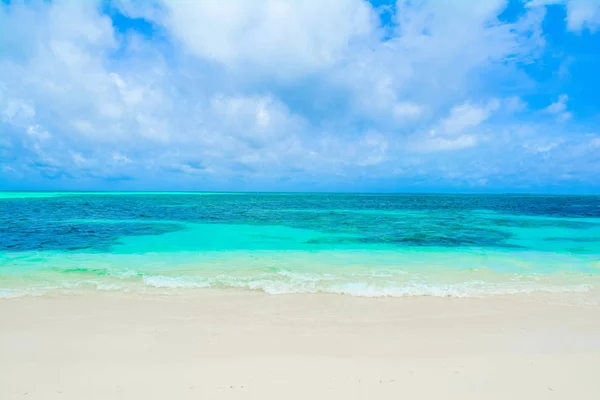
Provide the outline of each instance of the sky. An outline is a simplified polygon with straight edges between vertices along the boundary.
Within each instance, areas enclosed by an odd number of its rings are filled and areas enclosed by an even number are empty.
[[[600,0],[371,0],[96,0],[0,0],[0,190],[127,190],[455,192],[600,193]]]

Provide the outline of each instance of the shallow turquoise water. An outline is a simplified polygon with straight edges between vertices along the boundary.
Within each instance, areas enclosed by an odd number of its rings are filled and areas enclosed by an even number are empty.
[[[590,196],[292,194],[192,193],[6,193],[0,193],[0,297],[93,290],[159,293],[176,293],[184,289],[227,288],[261,290],[271,294],[321,292],[368,296],[399,296],[422,295],[467,297],[517,293],[555,292],[580,293],[592,290],[600,283],[600,197]]]

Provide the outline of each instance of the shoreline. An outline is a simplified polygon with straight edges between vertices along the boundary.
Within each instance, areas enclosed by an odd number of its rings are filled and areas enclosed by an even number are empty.
[[[269,295],[260,292],[210,290],[174,296],[104,293],[13,298],[0,301],[0,355],[0,398],[75,399],[121,398],[125,399],[182,398],[226,398],[289,399],[320,398],[396,398],[400,395],[421,398],[499,399],[503,398],[530,399],[563,398],[594,399],[600,397],[596,367],[600,361],[600,322],[598,305],[563,305],[524,298],[439,298],[433,297],[369,298],[327,294]]]
[[[110,282],[104,283],[91,281],[73,285],[29,288],[12,286],[0,289],[0,303],[23,299],[56,299],[65,298],[82,299],[109,297],[127,299],[185,299],[193,301],[205,297],[220,297],[224,298],[246,296],[251,297],[262,296],[270,298],[349,298],[378,301],[406,301],[415,300],[432,301],[459,300],[525,302],[538,303],[550,305],[583,306],[600,307],[600,289],[597,285],[587,284],[578,286],[549,288],[531,288],[530,290],[471,293],[457,293],[452,285],[440,285],[439,290],[418,292],[404,291],[383,292],[361,291],[357,293],[349,291],[280,291],[271,292],[262,287],[252,288],[244,286],[232,287],[188,286],[174,286],[170,285],[160,286],[141,284],[129,286],[120,286],[116,283]]]

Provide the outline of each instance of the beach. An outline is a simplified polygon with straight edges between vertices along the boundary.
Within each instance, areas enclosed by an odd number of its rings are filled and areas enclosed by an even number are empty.
[[[597,304],[566,301],[559,294],[548,297],[522,296],[459,299],[427,297],[387,298],[366,298],[338,295],[314,294],[271,296],[260,292],[204,290],[170,296],[106,293],[13,298],[0,301],[0,399],[160,399],[164,398],[293,399],[449,398],[464,399],[600,399],[597,367],[600,362],[600,323]]]
[[[596,196],[213,193],[35,193],[13,192],[0,195],[0,399],[236,399],[399,399],[600,399],[597,367],[600,363],[600,198]]]

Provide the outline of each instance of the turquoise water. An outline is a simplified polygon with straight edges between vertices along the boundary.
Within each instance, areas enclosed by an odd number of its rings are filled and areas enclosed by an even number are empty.
[[[473,297],[519,293],[587,293],[600,285],[600,196],[434,195],[303,194],[186,193],[28,193],[0,192],[0,297],[95,291],[170,293],[211,288],[260,290],[272,294],[325,292],[361,296],[413,296],[417,295]]]

